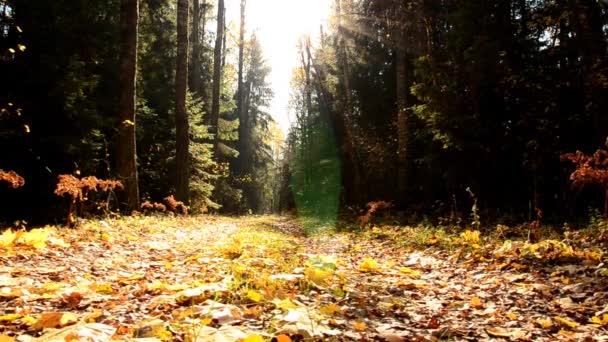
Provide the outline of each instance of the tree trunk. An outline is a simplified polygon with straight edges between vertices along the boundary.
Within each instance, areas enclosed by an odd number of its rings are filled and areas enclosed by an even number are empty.
[[[139,194],[136,155],[136,132],[135,128],[136,86],[137,54],[138,17],[139,11],[138,0],[121,0],[121,7],[120,26],[121,32],[120,69],[120,90],[118,107],[119,113],[119,126],[117,142],[117,174],[124,186],[124,194],[123,199],[124,207],[128,212],[139,209]]]
[[[193,0],[193,10],[191,42],[192,45],[190,75],[190,90],[198,96],[202,97],[201,78],[201,37],[200,33],[201,23],[201,8],[199,0]]]
[[[408,141],[409,137],[408,122],[408,108],[407,98],[408,94],[407,77],[407,56],[405,47],[406,45],[404,28],[402,25],[403,16],[399,15],[396,29],[395,54],[396,71],[397,127],[398,142],[397,159],[398,163],[397,182],[397,189],[398,201],[402,209],[407,202],[408,170],[407,166],[408,162]],[[401,15],[401,8],[399,11]]]
[[[219,135],[219,119],[220,99],[221,79],[222,47],[224,32],[224,0],[218,0],[217,28],[214,52],[213,82],[212,101],[212,106],[210,120],[211,129],[210,131],[214,136],[214,150],[216,154],[216,158],[218,157]]]
[[[239,156],[235,165],[236,176],[242,176],[245,160],[245,151],[247,143],[246,138],[248,128],[247,125],[247,113],[244,109],[244,86],[243,82],[244,62],[244,55],[245,19],[246,0],[241,0],[241,6],[240,8],[241,12],[239,36],[238,65],[238,74],[237,97],[237,113],[239,118],[238,139],[237,148],[239,152]]]
[[[178,0],[177,13],[177,56],[176,79],[176,106],[175,113],[176,135],[176,199],[188,204],[189,200],[189,128],[188,117],[186,109],[186,99],[188,72],[188,21],[189,11],[188,0]]]
[[[338,20],[339,43],[338,60],[342,75],[343,97],[343,119],[342,121],[344,126],[343,131],[345,135],[343,143],[341,147],[344,153],[343,168],[341,169],[351,171],[350,178],[345,173],[342,178],[349,178],[345,184],[346,196],[346,200],[354,204],[361,204],[361,174],[354,144],[353,124],[350,119],[353,113],[353,106],[351,97],[350,76],[348,53],[346,49],[346,45],[344,27],[342,16],[344,15],[341,6],[341,0],[336,0],[336,8]]]

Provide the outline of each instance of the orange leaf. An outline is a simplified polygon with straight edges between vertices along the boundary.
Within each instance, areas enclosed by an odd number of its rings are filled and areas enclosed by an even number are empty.
[[[471,306],[474,308],[483,308],[483,304],[480,298],[478,297],[472,297],[470,301]]]
[[[358,331],[363,331],[367,329],[367,327],[365,323],[363,322],[356,322],[354,323],[353,324],[353,328]]]
[[[284,334],[283,334],[276,336],[276,341],[279,342],[292,342],[292,339],[288,336]]]

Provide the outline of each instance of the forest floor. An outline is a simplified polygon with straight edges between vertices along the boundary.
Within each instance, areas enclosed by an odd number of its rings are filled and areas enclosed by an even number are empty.
[[[450,233],[446,230],[427,227],[372,226],[359,233],[320,232],[305,235],[298,219],[277,216],[230,218],[210,216],[196,217],[140,217],[87,221],[75,229],[47,227],[26,232],[7,230],[0,237],[0,341],[102,341],[106,340],[171,341],[388,341],[485,340],[556,341],[608,341],[608,269],[606,265],[606,231],[585,235],[577,233],[533,243],[484,238],[475,231]]]

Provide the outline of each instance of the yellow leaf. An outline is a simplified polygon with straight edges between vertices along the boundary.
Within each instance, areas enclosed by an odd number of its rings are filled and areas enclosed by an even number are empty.
[[[48,238],[49,234],[48,230],[40,228],[37,228],[23,234],[20,240],[23,244],[29,246],[33,247],[37,249],[46,248],[46,242]]]
[[[75,323],[78,321],[78,317],[74,314],[70,313],[54,312],[48,313],[43,313],[40,317],[32,326],[32,330],[41,330],[49,328],[61,328]]]
[[[553,325],[553,323],[551,319],[549,318],[547,319],[537,319],[536,322],[539,326],[545,329],[551,328]]]
[[[320,307],[319,310],[320,313],[328,316],[333,315],[337,313],[341,313],[342,312],[341,308],[337,305],[333,303],[328,305]]]
[[[399,269],[400,272],[403,273],[407,274],[413,277],[418,277],[422,275],[422,272],[418,270],[413,270],[407,267],[404,267]]]
[[[264,340],[260,335],[254,334],[252,335],[250,335],[243,339],[242,338],[242,342],[264,342]]]
[[[170,262],[166,262],[164,266],[165,268],[165,269],[169,270],[169,269],[173,268],[173,264]]]
[[[483,308],[483,304],[480,298],[478,297],[472,297],[470,301],[471,307],[478,308]]]
[[[136,124],[133,121],[129,120],[124,120],[122,123],[123,125],[128,127],[129,126],[133,126]]]
[[[7,314],[9,315],[4,315],[0,316],[0,322],[5,321],[13,321],[21,318],[23,316],[19,314]]]
[[[308,267],[304,272],[307,279],[313,282],[318,285],[324,285],[328,282],[328,278],[332,275],[332,271],[330,270],[325,270],[319,269],[315,267]]]
[[[9,48],[8,51],[13,54],[16,52],[13,48]]]
[[[283,334],[276,336],[276,341],[279,342],[292,342],[292,339],[288,336],[284,334]]]
[[[24,130],[26,133],[30,133],[30,129],[29,125],[25,124],[24,126]]]
[[[37,321],[34,317],[30,316],[26,316],[21,319],[21,322],[26,325],[30,325],[28,326],[34,325]]]
[[[366,257],[363,261],[358,267],[358,270],[362,272],[374,272],[379,270],[379,267],[377,263],[374,259]]]
[[[0,334],[0,342],[13,342],[15,341],[14,337],[9,336],[2,334]]]
[[[21,28],[19,27],[21,26],[16,26],[17,31],[20,33],[22,33],[23,32]]]
[[[262,299],[262,295],[258,292],[254,290],[248,290],[247,294],[247,298],[255,302],[260,302]]]
[[[516,313],[508,312],[505,316],[511,320],[515,320],[519,317]]]
[[[24,51],[26,50],[26,46],[21,44],[18,44],[18,49],[23,52]]]
[[[367,327],[365,323],[363,322],[354,322],[353,324],[353,328],[358,331],[363,331],[367,329]]]
[[[284,310],[290,309],[294,309],[298,307],[297,305],[293,303],[290,299],[285,299],[277,302],[275,302],[276,308],[281,309],[286,309]]]
[[[14,232],[10,229],[9,229],[5,231],[0,235],[0,247],[7,247],[12,246],[22,233],[21,231],[15,232]]]
[[[578,325],[579,324],[575,322],[566,318],[555,316],[554,319],[555,320],[563,325],[564,325],[570,328],[576,328]]]
[[[106,283],[104,284],[95,284],[95,286],[94,287],[96,292],[102,294],[111,294],[113,293],[113,289],[111,285]]]

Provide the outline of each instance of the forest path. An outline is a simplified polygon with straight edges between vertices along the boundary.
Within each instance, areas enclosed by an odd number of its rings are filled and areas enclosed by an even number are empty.
[[[0,336],[19,336],[19,341],[48,341],[81,340],[134,339],[189,341],[238,341],[249,336],[249,341],[257,341],[256,334],[268,340],[283,334],[294,340],[353,340],[404,341],[509,339],[514,340],[607,340],[608,316],[602,316],[608,308],[607,277],[598,276],[598,267],[590,264],[528,265],[511,260],[482,260],[468,257],[465,249],[447,253],[439,249],[414,250],[399,242],[409,230],[396,227],[386,227],[361,234],[343,233],[305,236],[297,220],[283,217],[259,217],[229,218],[209,217],[140,217],[88,222],[77,229],[60,229],[48,227],[14,239],[18,243],[0,249]],[[601,319],[597,325],[589,322],[596,314]]]

